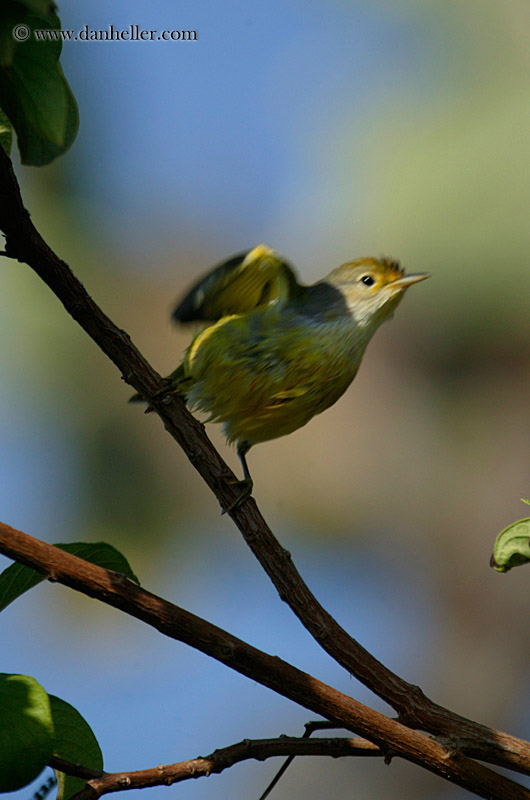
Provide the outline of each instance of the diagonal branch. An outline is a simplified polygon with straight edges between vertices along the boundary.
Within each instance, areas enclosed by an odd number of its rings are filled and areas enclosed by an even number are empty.
[[[429,736],[417,732],[345,695],[279,658],[263,652],[210,623],[141,588],[120,574],[106,570],[10,527],[0,522],[0,552],[37,570],[48,578],[102,601],[152,626],[165,635],[189,645],[225,664],[232,669],[256,681],[305,708],[376,744],[388,759],[399,756],[428,770],[489,800],[530,800],[530,791]]]
[[[259,512],[254,499],[232,510],[231,515],[252,551],[273,582],[280,596],[290,607],[311,634],[330,656],[395,709],[403,723],[437,734],[456,737],[458,747],[472,756],[521,771],[530,771],[530,744],[462,717],[438,705],[425,696],[419,687],[409,683],[383,665],[344,630],[319,603],[301,578],[288,553],[279,543]],[[125,381],[150,402],[170,434],[184,450],[192,464],[215,494],[223,508],[230,508],[237,498],[237,490],[233,484],[235,476],[211,444],[201,424],[193,418],[179,398],[174,396],[154,397],[162,387],[160,377],[133,344],[127,334],[115,326],[91,298],[65,262],[58,258],[36,230],[23,203],[10,160],[0,147],[0,227],[6,235],[6,254],[28,264],[54,292],[66,309],[120,370]]]
[[[146,788],[161,785],[170,785],[187,780],[219,773],[232,766],[243,761],[253,759],[260,761],[279,756],[327,756],[335,758],[342,757],[381,757],[383,754],[377,746],[362,738],[319,738],[311,740],[304,738],[282,736],[278,739],[246,740],[215,751],[208,755],[168,765],[159,765],[153,768],[137,771],[111,773],[91,771],[53,756],[48,765],[70,775],[86,779],[88,784],[74,796],[76,800],[94,800],[104,794],[119,791]]]

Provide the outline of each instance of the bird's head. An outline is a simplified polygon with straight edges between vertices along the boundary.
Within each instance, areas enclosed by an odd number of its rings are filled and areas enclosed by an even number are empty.
[[[405,274],[398,261],[388,258],[362,258],[346,263],[332,271],[324,281],[339,290],[343,297],[349,312],[359,325],[377,326],[395,310],[408,287],[429,277],[427,273]]]

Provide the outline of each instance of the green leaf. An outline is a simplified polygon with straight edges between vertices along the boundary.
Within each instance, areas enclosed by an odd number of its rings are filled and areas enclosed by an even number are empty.
[[[26,785],[36,778],[47,764],[53,752],[54,732],[50,702],[47,694],[33,677],[0,673],[0,792],[14,791]]]
[[[98,770],[103,770],[103,758],[99,745],[91,728],[78,711],[68,703],[57,697],[50,695],[51,708],[55,732],[55,743],[52,754],[76,764]],[[82,779],[66,775],[55,769],[58,785],[57,800],[67,800],[78,791],[82,789],[86,782]]]
[[[139,585],[141,584],[124,555],[110,544],[103,542],[87,543],[79,542],[77,543],[57,544],[56,547],[106,569],[120,573]]]
[[[512,568],[530,562],[530,518],[526,518],[518,521],[507,527],[497,536],[494,547],[492,556],[490,561],[490,565],[499,572],[506,572]]]
[[[55,546],[62,550],[75,555],[89,562],[110,570],[123,574],[128,578],[138,584],[140,582],[132,570],[126,558],[112,546],[104,542],[94,543],[80,543],[56,544]],[[0,575],[0,611],[21,595],[46,579],[43,575],[30,567],[16,563],[5,569]]]
[[[0,11],[0,103],[15,129],[22,162],[29,165],[42,165],[48,163],[67,149],[74,140],[78,126],[78,114],[75,100],[62,71],[59,61],[62,45],[61,36],[56,40],[36,40],[34,33],[35,29],[60,30],[61,24],[52,4],[39,2],[35,0],[8,0]],[[17,40],[15,31],[24,32],[24,41]],[[31,12],[38,8],[42,15]]]
[[[8,156],[11,152],[12,140],[12,127],[7,116],[5,114],[0,107],[0,144]]]

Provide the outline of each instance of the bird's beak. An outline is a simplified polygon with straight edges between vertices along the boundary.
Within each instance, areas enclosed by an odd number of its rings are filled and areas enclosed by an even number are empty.
[[[417,273],[413,274],[405,275],[393,281],[390,285],[393,287],[406,289],[411,285],[417,283],[426,279],[431,276],[427,273]]]

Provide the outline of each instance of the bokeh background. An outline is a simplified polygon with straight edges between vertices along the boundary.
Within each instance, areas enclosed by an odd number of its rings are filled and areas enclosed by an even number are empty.
[[[93,0],[89,5],[65,0],[59,4],[63,27],[197,29],[196,42],[75,42],[64,45],[63,68],[79,101],[82,129],[69,153],[46,169],[19,168],[26,205],[54,250],[69,262],[93,296],[163,374],[175,368],[190,335],[169,326],[169,309],[185,286],[216,261],[263,241],[287,254],[308,283],[353,256],[387,254],[399,257],[409,270],[432,272],[432,279],[409,292],[394,320],[377,333],[353,387],[337,405],[290,437],[260,446],[250,453],[256,500],[322,604],[377,657],[439,702],[482,722],[530,738],[528,607],[530,567],[499,575],[487,565],[497,531],[528,512],[518,498],[529,496],[530,292],[530,10],[526,0],[371,0],[202,1]],[[158,421],[126,403],[130,389],[29,268],[4,259],[0,272],[0,503],[2,520],[49,542],[108,540],[126,554],[144,586],[378,708],[388,709],[322,653],[279,599],[232,524]],[[1,614],[2,671],[29,674],[79,709],[97,733],[108,770],[137,769],[193,757],[241,739],[301,733],[309,714],[213,661],[100,604],[53,584],[32,591]],[[272,797],[455,800],[468,794],[404,762],[296,760]],[[220,776],[149,791],[150,798],[257,798],[280,763],[242,764]],[[235,469],[238,461],[215,426],[208,430]],[[35,786],[15,794],[29,800]]]

